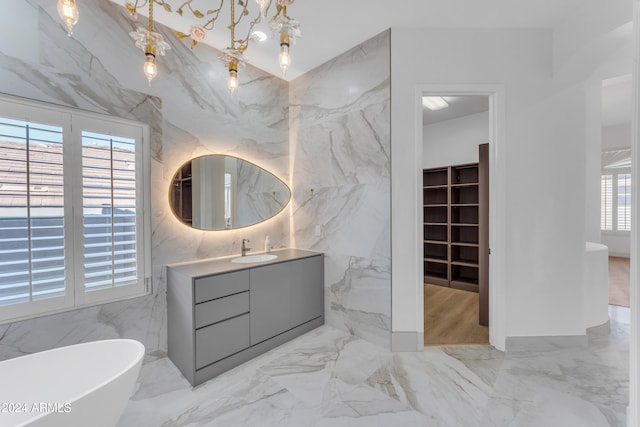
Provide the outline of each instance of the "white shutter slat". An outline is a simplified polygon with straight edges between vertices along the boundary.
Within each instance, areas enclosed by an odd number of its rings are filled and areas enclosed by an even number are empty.
[[[64,204],[62,140],[62,128],[60,127],[3,118],[0,118],[0,193],[0,252],[2,269],[0,275],[0,306],[13,303],[53,297],[65,294],[64,218],[62,213]]]
[[[83,148],[82,154],[83,198],[84,271],[85,289],[90,290],[102,289],[136,283],[138,268],[136,256],[137,250],[136,197],[135,140],[96,133],[82,132]]]
[[[622,231],[631,231],[631,174],[617,174],[617,230]]]
[[[612,183],[613,175],[601,175],[601,230],[613,230],[613,188]]]

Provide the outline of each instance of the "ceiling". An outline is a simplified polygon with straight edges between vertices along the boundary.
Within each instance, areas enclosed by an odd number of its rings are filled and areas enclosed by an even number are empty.
[[[302,37],[291,48],[292,66],[283,77],[277,62],[278,43],[271,38],[264,42],[251,44],[246,54],[254,66],[290,81],[360,43],[391,27],[418,28],[551,28],[583,4],[583,0],[403,0],[401,8],[393,6],[393,2],[377,0],[324,0],[320,2],[312,0],[297,0],[288,10],[289,15],[301,22]],[[629,122],[631,113],[631,79],[629,75],[603,81],[602,95],[603,111],[603,126],[611,126]],[[447,97],[450,102],[450,108],[434,112],[425,111],[423,117],[424,125],[488,110],[487,98],[481,96]],[[173,29],[187,33],[196,20],[186,11],[182,17],[174,12],[170,13],[156,5],[154,12],[155,20]],[[204,42],[218,49],[228,47],[228,19],[217,24],[218,29],[208,33]],[[194,5],[203,9],[218,5],[220,0],[194,0]],[[146,25],[146,10],[140,10],[139,25]],[[175,9],[183,0],[166,0]],[[270,35],[267,23],[263,21],[261,29]],[[127,0],[110,0],[123,6]],[[253,6],[254,0],[248,0]],[[183,42],[188,45],[188,39]]]
[[[375,0],[298,0],[288,8],[289,15],[301,22],[302,37],[291,48],[292,65],[284,79],[291,80],[381,32],[391,27],[420,28],[428,27],[437,28],[551,28],[555,23],[581,4],[583,0],[402,0],[402,7],[397,7],[398,2]],[[277,60],[278,46],[277,41],[269,39],[265,42],[252,44],[247,51],[250,63],[270,73],[281,76]],[[175,29],[187,33],[194,20],[186,11],[182,17],[175,13],[168,13],[157,5],[154,10],[155,20]],[[228,20],[219,24],[219,30],[208,33],[205,43],[220,49],[228,46]],[[218,4],[219,0],[195,0],[193,4],[206,9]],[[166,0],[176,8],[183,0]],[[123,6],[127,0],[111,0]]]
[[[632,79],[630,74],[604,80],[602,84],[602,127],[628,124],[631,122],[632,114]]]
[[[632,113],[632,76],[629,74],[603,80],[602,85],[602,127],[630,124]],[[486,111],[489,109],[488,100],[487,96],[473,95],[475,96],[443,96],[450,106],[441,110],[433,111],[423,107],[423,125],[428,125]]]
[[[423,126],[429,125],[435,123],[449,120],[487,111],[489,110],[489,97],[485,95],[470,95],[466,96],[442,96],[449,105],[448,107],[440,110],[432,111],[427,108],[423,107]]]

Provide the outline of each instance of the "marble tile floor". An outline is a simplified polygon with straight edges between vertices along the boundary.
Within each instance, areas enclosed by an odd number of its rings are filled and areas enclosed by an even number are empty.
[[[325,325],[193,389],[166,357],[143,365],[137,388],[119,422],[118,427],[169,426],[422,426],[454,427],[533,426],[556,427],[624,426],[628,394],[628,363],[629,309],[610,306],[610,325],[592,329],[588,334],[588,341],[528,339],[520,341],[505,353],[486,346],[430,347],[416,353],[394,353],[338,330]]]

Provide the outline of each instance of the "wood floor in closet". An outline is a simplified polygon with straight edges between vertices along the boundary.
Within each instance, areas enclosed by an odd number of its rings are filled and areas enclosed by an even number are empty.
[[[489,344],[489,328],[478,324],[478,310],[479,302],[477,293],[465,291],[424,283],[425,330],[424,339],[425,346],[440,345],[483,344]]]
[[[626,258],[610,256],[609,259],[609,304],[626,307],[630,307],[630,259]]]

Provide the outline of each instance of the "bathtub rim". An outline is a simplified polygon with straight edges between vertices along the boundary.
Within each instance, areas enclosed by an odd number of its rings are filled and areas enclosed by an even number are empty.
[[[93,386],[82,390],[68,399],[67,403],[72,404],[106,386],[122,376],[137,365],[141,366],[145,353],[145,346],[140,342],[133,339],[120,338],[114,339],[97,340],[63,346],[37,352],[1,361],[0,362],[0,368],[5,363],[14,363],[18,360],[28,363],[29,359],[42,356],[46,357],[47,353],[64,351],[68,351],[73,348],[96,345],[98,343],[122,343],[133,344],[138,351],[129,363],[115,372],[105,380],[100,382]],[[52,413],[50,412],[40,412],[25,420],[19,422],[18,426],[27,425]]]

